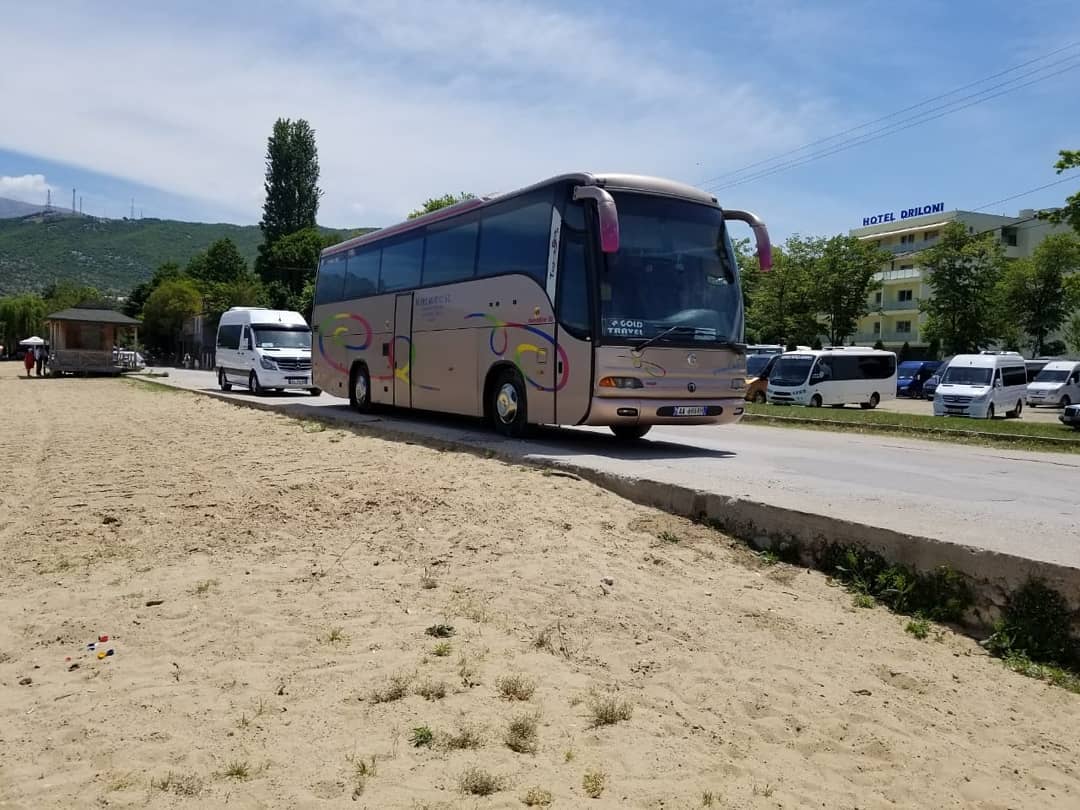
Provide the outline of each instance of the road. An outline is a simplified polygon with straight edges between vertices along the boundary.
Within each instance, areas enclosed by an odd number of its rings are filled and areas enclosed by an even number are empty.
[[[640,443],[629,445],[616,441],[607,430],[594,428],[546,429],[529,441],[508,440],[494,434],[476,420],[395,412],[373,416],[350,413],[346,402],[325,394],[318,397],[288,393],[265,398],[293,416],[312,415],[327,407],[361,422],[381,422],[399,431],[499,449],[522,458],[562,460],[613,473],[663,481],[805,512],[837,516],[860,523],[1080,568],[1080,456],[1007,450],[870,435],[748,425],[721,427],[659,427]],[[170,376],[156,381],[193,390],[218,390],[211,372],[169,369]],[[252,395],[236,388],[228,397],[244,400]]]

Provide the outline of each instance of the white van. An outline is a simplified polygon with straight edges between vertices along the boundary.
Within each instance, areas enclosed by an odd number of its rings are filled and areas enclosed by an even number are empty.
[[[280,391],[287,388],[306,390],[317,396],[322,391],[312,384],[311,331],[303,316],[296,312],[250,307],[233,307],[221,316],[217,333],[216,362],[220,390],[227,391],[235,384],[244,385],[258,396],[272,390]]]
[[[833,347],[820,350],[786,352],[778,358],[771,371],[767,391],[767,398],[770,403],[841,407],[848,403],[856,403],[865,409],[876,408],[881,401],[895,399],[897,360],[895,353],[860,347]]]
[[[935,391],[933,406],[935,416],[965,416],[990,419],[1001,413],[1011,418],[1020,417],[1027,391],[1027,372],[1024,359],[1016,352],[987,352],[977,354],[955,355]]]
[[[1051,361],[1044,366],[1027,388],[1027,404],[1032,407],[1039,406],[1067,407],[1071,404],[1080,402],[1080,361]]]

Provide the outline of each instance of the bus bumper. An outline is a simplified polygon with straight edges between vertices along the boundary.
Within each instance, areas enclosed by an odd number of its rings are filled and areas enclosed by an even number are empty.
[[[587,419],[584,424],[595,426],[630,425],[660,425],[673,424],[696,425],[734,423],[740,419],[745,409],[745,401],[741,396],[736,398],[668,400],[662,399],[619,398],[595,397]]]

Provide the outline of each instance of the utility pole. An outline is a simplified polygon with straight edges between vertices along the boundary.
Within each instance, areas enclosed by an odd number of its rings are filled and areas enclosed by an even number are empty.
[[[130,219],[134,220],[134,210],[135,212],[134,205],[134,198],[131,199],[130,215]]]
[[[76,213],[76,190],[77,189],[73,188],[72,193],[72,214]]]
[[[79,214],[82,215],[83,211],[83,198],[80,194],[79,199]]]
[[[51,188],[47,190],[47,197],[46,210],[47,212],[51,210]]]

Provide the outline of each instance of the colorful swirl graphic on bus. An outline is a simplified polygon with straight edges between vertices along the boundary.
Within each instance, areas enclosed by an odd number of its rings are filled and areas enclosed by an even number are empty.
[[[562,366],[562,372],[555,386],[547,386],[529,376],[522,365],[522,357],[529,353],[539,354],[542,348],[532,343],[520,343],[515,348],[511,359],[527,382],[538,390],[545,392],[554,392],[562,389],[568,381],[570,368],[568,357],[563,347],[557,345],[553,336],[534,326],[519,323],[503,321],[486,313],[474,313],[466,316],[466,319],[482,318],[486,320],[491,327],[489,338],[489,346],[494,355],[501,358],[506,356],[509,348],[509,329],[520,329],[546,341],[557,354],[558,359]]]
[[[351,372],[345,364],[337,361],[327,352],[324,339],[350,352],[365,351],[371,344],[373,333],[369,322],[361,316],[353,313],[339,313],[326,318],[319,326],[318,348],[321,355],[328,365],[346,376]],[[438,388],[417,383],[410,379],[411,369],[415,359],[415,354],[411,338],[404,335],[395,335],[390,344],[387,357],[390,373],[380,375],[370,374],[371,380],[388,381],[396,378],[407,384],[431,391],[438,391]],[[407,351],[408,361],[402,368],[396,368],[396,347],[399,341],[408,345]],[[352,321],[360,324],[362,337],[359,343],[347,343],[351,327],[342,322]]]

